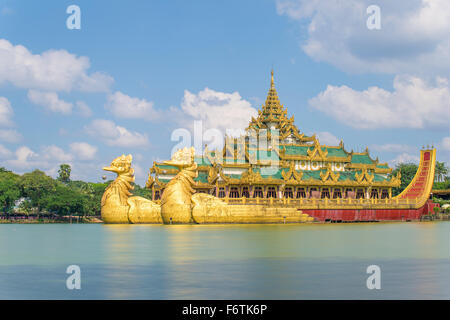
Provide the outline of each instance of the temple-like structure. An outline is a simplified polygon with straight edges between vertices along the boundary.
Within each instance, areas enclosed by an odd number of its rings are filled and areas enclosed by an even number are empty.
[[[361,153],[345,150],[343,141],[337,146],[322,145],[315,135],[307,136],[298,129],[294,122],[294,116],[288,117],[287,109],[280,103],[274,82],[272,70],[269,93],[256,118],[252,118],[246,130],[246,134],[236,138],[227,136],[222,150],[209,150],[206,145],[203,155],[195,155],[195,161],[198,166],[198,176],[194,179],[196,191],[213,195],[220,198],[231,199],[235,198],[288,199],[390,199],[392,195],[392,188],[400,185],[400,176],[389,176],[392,170],[387,163],[380,163],[378,158],[374,159],[370,156],[368,149]],[[147,187],[151,188],[154,201],[160,199],[168,182],[178,174],[179,168],[155,161],[151,167]]]

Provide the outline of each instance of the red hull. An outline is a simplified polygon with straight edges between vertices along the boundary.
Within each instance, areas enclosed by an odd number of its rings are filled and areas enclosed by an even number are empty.
[[[415,220],[419,220],[422,216],[430,213],[434,214],[433,208],[438,205],[429,200],[424,206],[418,209],[364,209],[360,210],[356,209],[310,209],[302,210],[302,212],[314,217],[318,221],[341,221],[346,222],[369,221],[396,221]]]

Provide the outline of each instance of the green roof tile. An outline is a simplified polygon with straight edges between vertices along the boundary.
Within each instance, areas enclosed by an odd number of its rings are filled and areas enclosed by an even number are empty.
[[[203,171],[199,171],[198,174],[198,175],[195,179],[194,177],[194,181],[198,182],[207,183],[208,183],[208,175],[207,173]]]
[[[162,164],[155,164],[156,167],[163,169],[177,169],[178,171],[178,168],[174,166],[170,165]]]
[[[328,157],[347,157],[347,153],[341,148],[327,148],[328,153],[327,156]]]
[[[373,162],[368,155],[363,155],[356,154],[352,155],[351,163],[366,164],[373,164]]]

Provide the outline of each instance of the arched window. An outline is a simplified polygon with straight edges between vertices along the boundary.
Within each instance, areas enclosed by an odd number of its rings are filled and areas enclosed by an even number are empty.
[[[284,197],[287,198],[293,198],[293,191],[291,187],[286,187],[284,191]]]
[[[242,197],[250,198],[248,197],[250,196],[249,193],[248,187],[243,187],[242,190]]]
[[[333,199],[340,198],[342,198],[341,190],[339,189],[334,189],[333,194]]]
[[[230,189],[229,198],[239,198],[239,192],[238,187],[231,187]]]
[[[329,189],[327,188],[323,188],[322,190],[321,197],[322,199],[327,198],[329,199],[330,197]]]
[[[254,187],[253,198],[263,198],[263,194],[262,187]]]
[[[389,193],[387,189],[382,189],[381,198],[382,199],[389,198]]]
[[[268,187],[267,196],[267,198],[274,198],[278,197],[276,195],[276,191],[275,187]]]
[[[306,198],[306,193],[304,188],[298,188],[297,191],[296,196],[297,200],[299,198]]]
[[[160,191],[158,190],[155,191],[154,200],[159,200],[160,198]]]
[[[221,198],[225,198],[225,189],[222,187],[219,188],[218,197]]]
[[[379,196],[378,195],[378,190],[376,189],[372,189],[371,191],[370,198],[377,198],[377,200]]]
[[[357,189],[356,198],[357,199],[363,198],[365,197],[364,193],[364,189]]]

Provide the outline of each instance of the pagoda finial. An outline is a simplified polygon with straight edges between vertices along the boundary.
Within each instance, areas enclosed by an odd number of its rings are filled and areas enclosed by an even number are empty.
[[[271,88],[274,88],[274,72],[272,67],[271,74]]]

